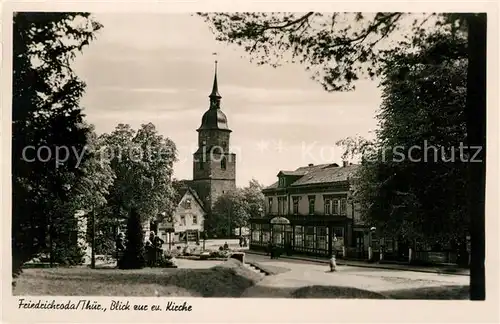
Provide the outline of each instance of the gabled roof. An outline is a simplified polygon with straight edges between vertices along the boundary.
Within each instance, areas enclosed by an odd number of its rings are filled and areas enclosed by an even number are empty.
[[[177,181],[174,185],[174,189],[176,190],[177,194],[174,201],[174,204],[177,205],[181,202],[184,196],[189,192],[194,198],[203,210],[205,211],[204,206],[196,191],[192,188],[189,186],[190,182],[189,180],[179,180],[181,181]]]

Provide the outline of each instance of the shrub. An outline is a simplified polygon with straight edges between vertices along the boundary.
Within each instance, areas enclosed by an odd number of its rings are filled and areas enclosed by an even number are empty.
[[[177,257],[177,256],[181,255],[181,252],[176,249],[171,249],[173,250],[165,250],[163,254],[166,259],[169,259]]]
[[[210,253],[210,257],[213,258],[228,258],[230,256],[231,252],[223,250],[218,250],[220,251],[211,251]]]
[[[120,268],[127,269],[137,269],[145,267],[145,259],[144,238],[140,215],[134,208],[129,217],[127,225],[127,239],[126,248],[124,253],[123,258],[120,263]]]
[[[84,262],[85,253],[80,247],[73,245],[60,245],[53,248],[53,262],[63,265],[70,266],[78,265]]]

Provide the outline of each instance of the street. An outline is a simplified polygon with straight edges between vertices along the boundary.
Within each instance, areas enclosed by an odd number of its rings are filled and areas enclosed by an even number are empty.
[[[378,269],[365,267],[343,266],[339,266],[336,272],[329,272],[329,265],[299,260],[282,259],[272,260],[268,257],[260,255],[250,254],[246,254],[246,261],[290,269],[289,271],[266,277],[248,292],[246,292],[254,297],[259,287],[292,288],[296,288],[314,285],[350,287],[384,293],[396,290],[465,285],[469,284],[469,276],[417,272],[415,271],[393,270]]]

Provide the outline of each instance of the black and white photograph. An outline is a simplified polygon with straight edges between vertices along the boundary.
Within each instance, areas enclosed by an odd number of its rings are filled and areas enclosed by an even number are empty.
[[[14,11],[5,16],[11,33],[11,84],[10,107],[2,108],[11,132],[2,132],[11,150],[1,149],[10,168],[2,170],[11,187],[9,217],[12,284],[5,282],[20,309],[58,309],[48,296],[76,297],[60,308],[112,311],[130,308],[128,297],[158,297],[166,311],[191,311],[190,301],[197,298],[290,299],[466,300],[484,301],[498,295],[498,279],[487,276],[487,247],[498,257],[498,246],[487,246],[486,224],[499,213],[496,208],[487,213],[487,181],[498,182],[497,161],[486,174],[487,156],[498,153],[496,138],[489,139],[490,116],[497,116],[498,106],[490,106],[487,95],[496,88],[486,84],[489,72],[499,67],[487,67],[490,34],[491,16],[485,12],[425,12],[384,11],[336,12],[333,2],[329,11],[268,11],[137,12],[133,11]],[[89,297],[113,297],[111,304],[99,305]]]

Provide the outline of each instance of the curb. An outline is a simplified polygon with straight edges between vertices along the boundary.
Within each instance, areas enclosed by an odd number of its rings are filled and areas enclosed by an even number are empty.
[[[355,264],[345,260],[336,260],[337,265],[344,265],[348,266],[370,268],[377,269],[392,270],[409,271],[425,273],[435,273],[445,275],[451,275],[470,276],[470,274],[464,273],[456,273],[445,271],[430,269],[420,269],[400,267],[394,268],[396,267],[391,267],[382,265],[378,263],[374,264]],[[298,260],[312,262],[324,264],[328,264],[329,260],[311,259],[301,257],[287,256],[280,256],[280,258],[287,259]],[[247,254],[261,255],[265,256],[266,254],[252,251],[248,251]]]
[[[202,258],[194,256],[177,256],[176,259],[180,259],[198,261],[225,261],[229,258],[216,258],[214,257]]]

